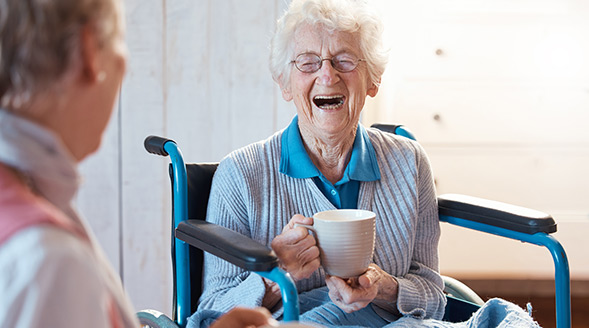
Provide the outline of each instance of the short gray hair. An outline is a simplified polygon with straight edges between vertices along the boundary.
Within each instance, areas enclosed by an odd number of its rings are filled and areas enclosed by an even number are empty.
[[[55,89],[66,76],[73,66],[79,64],[79,59],[75,54],[79,47],[80,33],[83,26],[89,23],[96,30],[101,46],[109,45],[122,31],[122,0],[0,0],[0,106],[15,109],[27,104],[39,93]]]
[[[359,38],[361,57],[366,60],[370,82],[378,85],[389,58],[382,41],[383,25],[380,17],[366,1],[362,0],[293,0],[285,13],[277,22],[276,29],[270,45],[270,69],[274,80],[283,86],[288,87],[290,76],[290,63],[293,59],[294,53],[294,37],[298,28],[305,25],[314,26],[318,25],[331,31],[345,32],[356,34]]]

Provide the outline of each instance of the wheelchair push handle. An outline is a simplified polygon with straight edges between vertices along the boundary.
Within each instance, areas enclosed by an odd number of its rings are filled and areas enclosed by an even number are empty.
[[[169,156],[168,152],[164,149],[164,147],[167,142],[171,142],[175,144],[174,140],[152,135],[147,137],[146,137],[144,141],[144,146],[146,150],[150,153],[157,155],[164,156]]]

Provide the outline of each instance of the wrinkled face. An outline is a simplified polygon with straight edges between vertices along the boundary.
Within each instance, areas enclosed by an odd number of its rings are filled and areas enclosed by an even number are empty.
[[[289,86],[281,86],[284,99],[288,101],[293,100],[296,107],[302,132],[309,133],[316,137],[349,134],[356,128],[367,95],[375,96],[379,88],[369,81],[365,62],[359,62],[358,66],[352,71],[343,73],[333,68],[330,60],[324,60],[319,70],[313,73],[306,73],[299,71],[292,63]],[[311,53],[319,55],[322,59],[329,59],[337,55],[348,55],[362,60],[358,41],[353,34],[342,32],[329,33],[319,26],[303,26],[295,33],[294,56],[293,60],[301,53]]]

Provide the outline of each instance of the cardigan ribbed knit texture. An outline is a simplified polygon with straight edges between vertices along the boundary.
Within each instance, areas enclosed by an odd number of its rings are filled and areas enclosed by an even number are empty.
[[[361,182],[357,208],[376,212],[376,238],[373,262],[397,279],[399,286],[397,307],[401,314],[421,318],[442,318],[446,299],[442,293],[443,283],[438,271],[438,244],[440,232],[434,184],[429,161],[421,146],[414,141],[368,127],[367,132],[374,147],[382,179],[377,181]],[[295,179],[279,172],[282,130],[267,139],[234,151],[222,160],[215,174],[208,205],[207,220],[239,232],[269,247],[274,237],[281,233],[283,228],[296,213],[312,218],[314,213],[335,208],[316,186],[312,179]],[[241,269],[223,260],[205,253],[204,289],[199,309],[210,309],[225,312],[237,305],[250,306],[260,306],[265,292],[265,287],[261,277]],[[325,272],[320,268],[308,278],[296,283],[299,294],[325,285]]]

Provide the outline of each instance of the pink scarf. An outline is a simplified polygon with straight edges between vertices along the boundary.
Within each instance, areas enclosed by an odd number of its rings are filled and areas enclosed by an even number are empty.
[[[43,198],[34,194],[24,185],[17,178],[8,168],[1,164],[0,166],[0,245],[21,229],[36,225],[45,224],[51,224],[73,233],[84,239],[89,239],[83,228],[67,217],[59,210]]]

